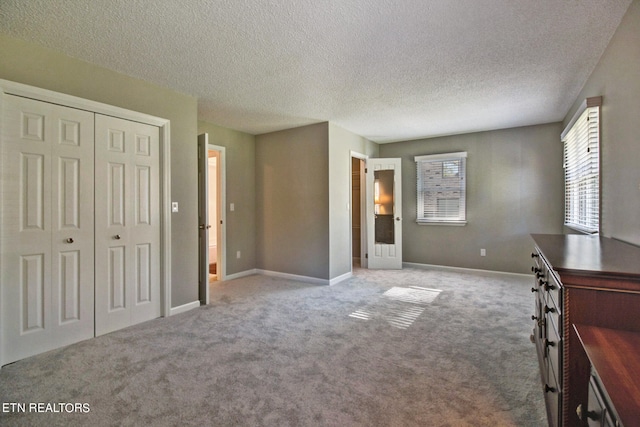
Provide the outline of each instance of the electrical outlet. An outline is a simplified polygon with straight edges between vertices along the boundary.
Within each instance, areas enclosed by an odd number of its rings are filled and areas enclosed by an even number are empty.
[[[237,259],[240,259],[241,257],[241,251],[237,251]]]
[[[230,211],[235,211],[235,205],[234,203],[230,203]]]
[[[481,250],[480,248],[480,255],[484,257],[485,255],[486,257],[486,249],[482,248]]]

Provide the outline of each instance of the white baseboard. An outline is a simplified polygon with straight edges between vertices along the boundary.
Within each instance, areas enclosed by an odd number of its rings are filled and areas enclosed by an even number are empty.
[[[252,275],[258,274],[258,270],[256,269],[250,269],[252,270],[248,270],[228,275],[226,275],[222,281],[227,281],[236,279]]]
[[[422,269],[445,270],[454,271],[491,274],[495,274],[511,276],[524,277],[532,277],[528,274],[518,273],[489,270],[477,269],[458,267],[437,265],[416,263],[403,262],[403,267]]]
[[[332,279],[323,279],[307,276],[298,275],[268,270],[257,269],[254,269],[226,276],[224,281],[236,279],[247,276],[257,274],[273,277],[299,281],[307,283],[322,285],[333,285],[352,277],[352,272],[348,272],[342,275]]]
[[[171,316],[191,310],[200,307],[200,301],[194,301],[190,303],[189,303],[176,307],[171,307],[169,315]]]
[[[330,279],[329,284],[330,285],[334,285],[348,279],[352,277],[352,272],[348,272],[344,274],[336,277],[332,279]]]
[[[300,281],[302,282],[321,285],[329,285],[330,281],[327,279],[323,279],[312,277],[292,274],[273,271],[257,269],[257,273],[262,275],[281,278]]]

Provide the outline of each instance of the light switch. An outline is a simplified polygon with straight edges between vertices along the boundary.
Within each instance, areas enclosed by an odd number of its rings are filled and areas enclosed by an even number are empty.
[[[177,213],[179,210],[178,206],[178,202],[172,202],[172,211],[173,213]]]
[[[235,206],[234,203],[230,203],[230,211],[234,211],[235,210]]]

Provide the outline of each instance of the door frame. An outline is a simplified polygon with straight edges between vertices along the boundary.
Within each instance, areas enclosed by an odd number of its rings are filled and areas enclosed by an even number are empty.
[[[361,165],[360,176],[361,181],[360,186],[360,201],[361,247],[361,268],[368,268],[367,251],[367,241],[368,225],[366,213],[366,197],[367,193],[366,186],[366,176],[365,171],[367,166],[366,163],[370,156],[351,150],[349,157],[349,198],[350,202],[349,207],[349,242],[350,270],[353,274],[353,222],[352,218],[353,212],[353,199],[352,158],[356,158],[362,161]]]
[[[4,111],[4,95],[7,94],[19,96],[50,103],[138,122],[158,127],[160,135],[159,141],[160,147],[160,229],[160,302],[161,316],[165,317],[171,315],[171,262],[172,258],[171,249],[171,193],[170,120],[138,112],[49,90],[6,80],[0,79],[0,112]],[[0,348],[4,346],[2,318],[0,315]],[[0,307],[2,303],[2,294],[0,285]],[[2,220],[2,214],[0,209],[0,225]],[[4,171],[0,169],[0,177]],[[0,114],[1,121],[4,114]],[[0,360],[0,367],[4,362]],[[0,125],[0,130],[5,127]],[[0,150],[2,149],[0,140]]]

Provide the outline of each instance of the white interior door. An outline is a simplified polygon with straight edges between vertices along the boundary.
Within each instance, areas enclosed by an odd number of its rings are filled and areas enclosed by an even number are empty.
[[[9,363],[16,360],[92,337],[94,333],[94,218],[93,214],[94,184],[94,114],[84,111],[5,94],[2,122],[2,209],[1,242],[2,272],[1,276],[3,345],[2,363]]]
[[[95,235],[96,277],[95,281],[96,291],[95,310],[97,336],[160,316],[160,215],[159,192],[159,129],[154,126],[96,114],[96,157],[95,170],[96,184]]]
[[[367,230],[368,268],[375,269],[402,269],[402,196],[401,173],[401,158],[373,158],[367,160],[367,171],[366,175],[367,191],[366,207],[367,211]]]
[[[208,208],[209,202],[208,179],[208,134],[202,134],[198,136],[198,199],[199,249],[199,297],[201,304],[208,304],[209,300],[209,229],[213,226],[209,222],[209,215]]]

